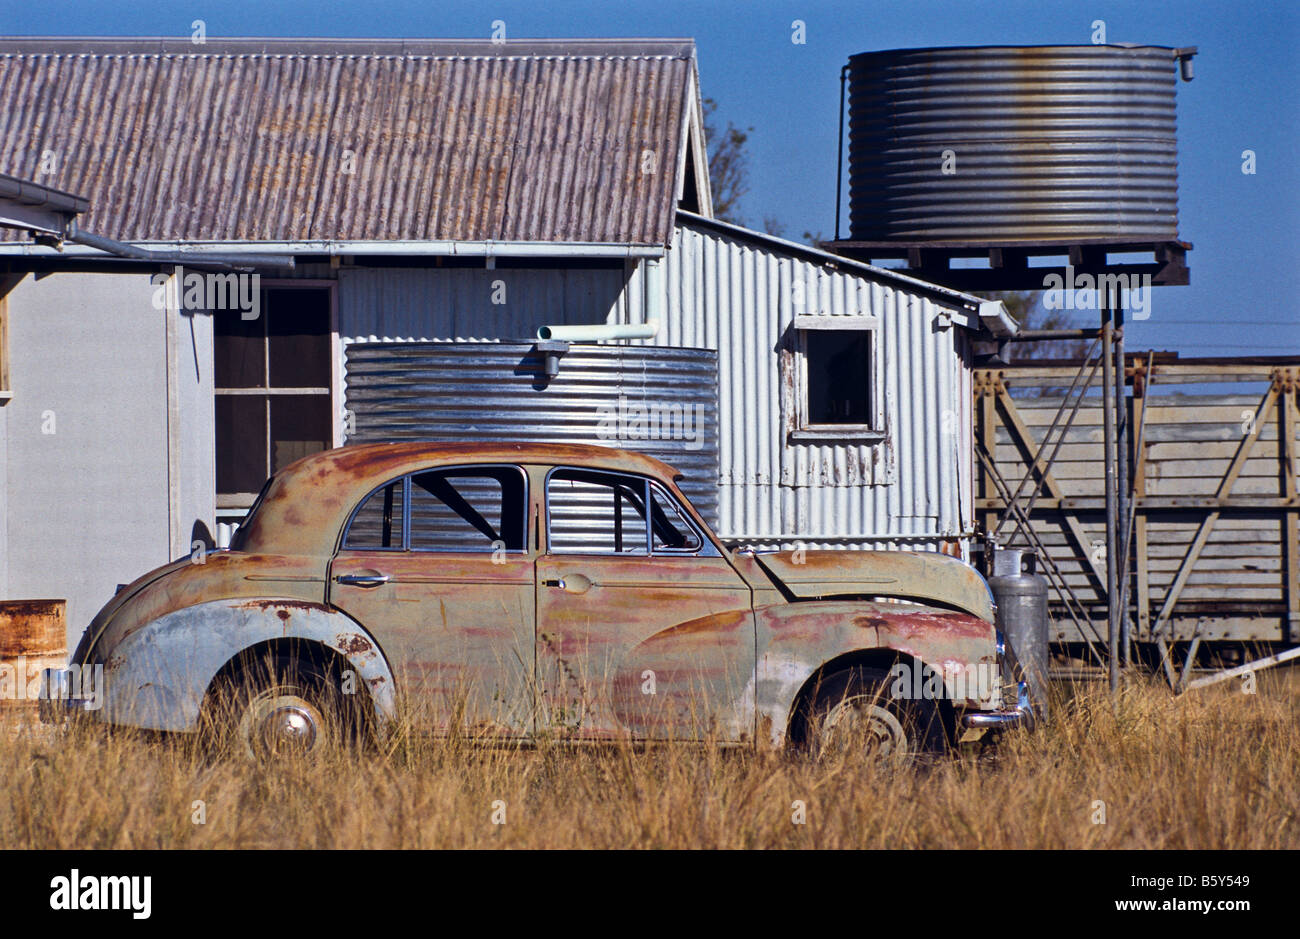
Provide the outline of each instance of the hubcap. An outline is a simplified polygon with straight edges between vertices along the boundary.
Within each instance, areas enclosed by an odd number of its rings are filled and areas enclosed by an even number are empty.
[[[251,757],[289,758],[311,754],[321,747],[324,737],[321,712],[311,702],[296,694],[271,691],[264,693],[252,701],[241,719],[239,730],[246,749]]]
[[[871,697],[857,696],[844,699],[827,713],[821,727],[821,749],[823,753],[843,752],[856,745],[862,746],[868,753],[883,761],[905,761],[912,755],[907,733],[898,716]]]
[[[317,735],[317,728],[310,713],[304,708],[293,705],[285,705],[277,708],[263,720],[262,735],[263,741],[272,752],[278,751],[282,745],[296,752],[307,752],[314,746]]]

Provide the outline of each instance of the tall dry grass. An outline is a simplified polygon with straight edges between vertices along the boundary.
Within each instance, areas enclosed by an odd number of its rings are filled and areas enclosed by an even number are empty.
[[[776,754],[697,747],[577,749],[545,744],[533,750],[476,750],[462,743],[403,736],[376,751],[343,754],[323,764],[257,769],[235,759],[212,759],[190,745],[100,729],[57,734],[8,722],[0,736],[0,847],[11,848],[805,848],[1261,848],[1300,847],[1300,682],[1283,672],[1260,674],[1257,694],[1243,694],[1236,682],[1175,698],[1156,683],[1134,680],[1115,703],[1098,687],[1065,688],[1051,724],[1034,734],[1008,737],[993,760],[966,753],[909,773],[877,769],[848,758],[824,765]]]

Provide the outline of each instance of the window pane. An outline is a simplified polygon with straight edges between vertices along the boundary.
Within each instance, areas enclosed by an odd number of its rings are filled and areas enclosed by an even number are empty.
[[[271,397],[271,431],[273,454],[272,472],[277,472],[297,459],[331,447],[331,429],[330,396],[326,394],[314,395],[277,395]]]
[[[303,289],[273,288],[266,291],[264,299],[268,322],[269,364],[270,386],[275,387],[305,387],[326,388],[330,386],[330,356],[329,293],[328,289]]]
[[[509,550],[522,550],[524,546],[524,480],[521,472],[513,468],[485,468],[480,470],[455,469],[422,473],[412,477],[410,548],[415,549],[451,551],[489,551],[499,547]]]
[[[550,529],[550,549],[552,553],[575,553],[643,555],[647,553],[647,533],[643,503],[644,483],[640,479],[612,474],[573,470],[560,470],[551,475],[548,485],[548,514]]]
[[[215,395],[215,431],[217,492],[225,494],[259,492],[268,475],[266,444],[266,397],[259,395],[219,395]]]
[[[265,386],[265,304],[261,315],[255,320],[243,320],[238,310],[218,310],[213,312],[214,348],[214,387],[219,388],[249,388]]]
[[[686,520],[674,499],[656,485],[651,486],[653,544],[656,551],[665,550],[697,551],[701,545],[699,537]]]
[[[809,422],[813,424],[852,424],[871,425],[870,397],[870,332],[851,330],[806,330],[805,339]]]
[[[402,549],[403,499],[403,480],[398,478],[370,495],[353,518],[345,538],[344,547],[356,549]]]

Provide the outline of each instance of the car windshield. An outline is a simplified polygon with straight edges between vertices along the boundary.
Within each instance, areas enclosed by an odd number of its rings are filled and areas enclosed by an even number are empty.
[[[231,537],[229,545],[229,549],[233,551],[240,551],[244,550],[248,530],[254,518],[275,478],[273,476],[267,479],[257,497]]]

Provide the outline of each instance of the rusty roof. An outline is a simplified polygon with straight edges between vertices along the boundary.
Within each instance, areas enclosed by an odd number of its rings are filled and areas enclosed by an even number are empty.
[[[442,41],[267,39],[158,40],[0,38],[0,171],[87,196],[92,207],[80,223],[90,231],[125,241],[492,241],[666,245],[671,236],[681,154],[696,91],[694,44],[689,40]]]

